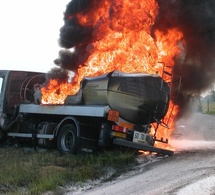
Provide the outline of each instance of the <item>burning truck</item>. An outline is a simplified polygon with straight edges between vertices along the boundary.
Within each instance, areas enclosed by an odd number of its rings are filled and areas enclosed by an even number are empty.
[[[168,83],[161,77],[156,74],[126,73],[114,71],[95,77],[87,77],[82,80],[79,91],[74,95],[68,95],[64,104],[41,104],[40,86],[46,81],[46,74],[33,72],[1,70],[0,75],[0,142],[2,143],[8,138],[23,139],[32,140],[33,146],[52,147],[56,147],[62,154],[69,153],[92,152],[96,151],[100,148],[108,148],[114,145],[122,146],[139,150],[154,152],[165,155],[172,155],[173,151],[156,147],[153,145],[157,141],[168,143],[168,140],[161,139],[159,141],[156,137],[156,129],[153,135],[150,130],[152,126],[156,126],[155,129],[162,124],[163,119],[166,114],[169,107],[170,99],[170,83]]]

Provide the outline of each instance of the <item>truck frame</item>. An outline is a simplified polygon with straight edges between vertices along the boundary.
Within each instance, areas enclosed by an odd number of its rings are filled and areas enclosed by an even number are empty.
[[[125,119],[125,117],[121,117],[121,112],[127,112],[124,104],[123,111],[114,105],[112,106],[100,97],[105,95],[100,91],[89,95],[90,91],[94,85],[94,79],[91,83],[92,78],[83,82],[81,86],[85,85],[76,96],[68,97],[67,103],[60,105],[43,105],[34,97],[35,91],[35,86],[43,84],[46,80],[46,74],[42,73],[23,71],[1,70],[0,75],[0,143],[2,143],[8,138],[31,140],[35,147],[38,145],[44,147],[52,148],[56,147],[62,154],[71,153],[94,152],[101,148],[108,148],[115,145],[152,152],[164,155],[173,155],[173,151],[156,147],[154,145],[155,141],[159,141],[167,143],[167,140],[157,140],[155,135],[150,135],[149,133],[152,122],[156,121],[159,125],[161,120],[166,113],[168,106],[170,92],[162,87],[165,84],[162,78],[159,81],[161,85],[160,90],[166,99],[162,106],[159,100],[153,112],[153,118],[151,115],[142,125],[139,121],[133,122]],[[98,83],[104,85],[103,81],[109,80],[110,76],[98,77]],[[85,104],[82,104],[77,98],[85,95]],[[94,98],[94,94],[98,94],[98,99]],[[166,111],[159,112],[159,108]],[[123,74],[123,78],[128,76]],[[138,75],[133,75],[132,78]],[[114,107],[118,109],[112,109]]]

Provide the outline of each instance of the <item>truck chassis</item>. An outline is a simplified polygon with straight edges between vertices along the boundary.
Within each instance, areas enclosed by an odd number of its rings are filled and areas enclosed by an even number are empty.
[[[68,98],[68,104],[58,105],[41,105],[38,99],[33,99],[33,90],[34,86],[45,82],[45,74],[21,71],[0,71],[0,132],[0,143],[4,142],[6,138],[24,139],[31,140],[34,146],[51,147],[56,147],[63,154],[68,153],[95,152],[99,148],[107,148],[113,145],[117,145],[135,149],[158,153],[164,155],[173,155],[174,151],[158,148],[154,146],[155,141],[168,142],[161,140],[157,140],[154,135],[149,135],[150,123],[157,121],[158,124],[167,111],[169,98],[169,89],[166,83],[156,75],[142,75],[136,74],[130,75],[117,72],[111,73],[94,79],[90,78],[83,81],[80,93],[75,96]],[[85,103],[80,98],[84,98]],[[141,108],[145,105],[145,109]]]

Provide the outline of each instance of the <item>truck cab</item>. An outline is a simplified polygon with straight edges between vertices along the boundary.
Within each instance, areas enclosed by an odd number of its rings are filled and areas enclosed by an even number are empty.
[[[15,113],[14,113],[16,109],[15,108],[21,103],[33,103],[34,101],[33,92],[34,94],[34,85],[38,83],[39,84],[43,84],[45,81],[45,75],[44,73],[34,72],[21,71],[7,70],[0,70],[0,126],[3,130],[6,126],[8,122],[9,123]]]

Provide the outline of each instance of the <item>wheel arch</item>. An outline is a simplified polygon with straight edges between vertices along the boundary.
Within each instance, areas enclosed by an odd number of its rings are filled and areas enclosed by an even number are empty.
[[[55,130],[55,133],[54,134],[56,138],[58,134],[60,129],[62,129],[60,128],[66,124],[71,124],[75,125],[77,133],[77,136],[79,139],[80,135],[80,127],[79,122],[75,117],[69,116],[67,117],[66,117],[62,120],[58,124]]]

